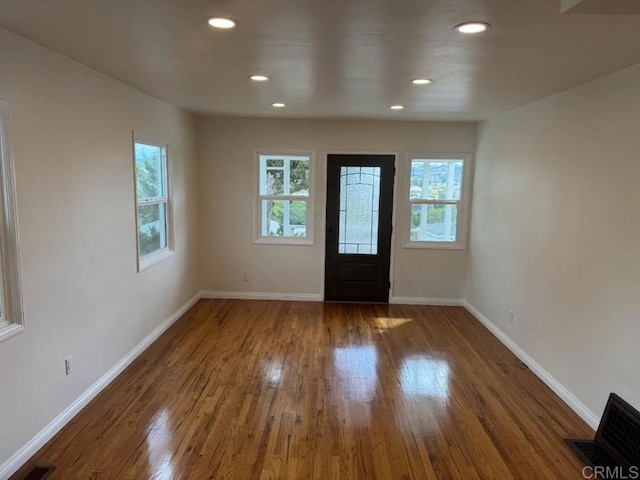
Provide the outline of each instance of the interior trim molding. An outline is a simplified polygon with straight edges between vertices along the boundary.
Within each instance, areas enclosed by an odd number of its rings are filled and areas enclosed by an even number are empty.
[[[148,335],[125,356],[65,409],[21,448],[0,466],[0,480],[6,480],[20,468],[43,446],[56,434],[96,396],[107,386],[163,333],[189,310],[201,297],[199,293],[190,299],[168,318],[164,321]]]
[[[322,301],[322,296],[319,294],[292,293],[249,292],[239,292],[217,291],[202,291],[200,294],[200,298],[211,299],[228,299],[251,300],[271,300],[294,301],[307,301],[318,302]]]
[[[464,306],[464,299],[446,298],[438,298],[416,297],[400,297],[392,296],[389,301],[390,304],[419,305],[448,306]]]
[[[548,372],[536,361],[519,346],[507,335],[469,302],[465,300],[463,306],[481,323],[502,343],[524,363],[537,376],[555,393],[577,414],[595,431],[601,419],[590,410],[560,382]]]

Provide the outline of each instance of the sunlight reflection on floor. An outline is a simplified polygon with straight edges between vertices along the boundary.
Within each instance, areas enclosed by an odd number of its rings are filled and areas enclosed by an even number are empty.
[[[405,318],[394,318],[378,317],[374,319],[375,323],[379,330],[384,331],[398,327],[413,321],[413,319]]]
[[[377,368],[378,354],[375,345],[366,345],[338,348],[334,349],[334,360],[338,377],[344,386],[346,399],[353,402],[369,402],[375,397],[377,385]]]
[[[262,375],[265,381],[269,384],[270,388],[275,388],[279,386],[282,380],[283,376],[283,364],[282,360],[265,360],[262,365]]]
[[[437,360],[425,355],[413,355],[403,359],[398,375],[403,393],[408,396],[421,396],[436,397],[447,400],[449,392],[449,380],[450,370],[448,362],[444,360]]]
[[[171,443],[172,433],[170,425],[170,416],[167,410],[164,409],[157,414],[147,430],[147,435],[146,440],[148,448],[148,458],[150,477],[155,480],[169,480],[174,478],[174,471],[172,461],[174,454]]]

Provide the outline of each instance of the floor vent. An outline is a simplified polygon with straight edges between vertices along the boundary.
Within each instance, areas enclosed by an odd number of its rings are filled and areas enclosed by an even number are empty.
[[[640,463],[640,413],[631,407],[626,408],[618,402],[613,402],[607,410],[605,420],[601,434],[602,437],[610,447],[620,454],[624,459],[633,460]]]
[[[567,442],[586,465],[593,466],[615,466],[616,464],[615,460],[600,448],[598,448],[592,440],[585,441],[575,440],[567,440]]]
[[[640,413],[616,394],[612,393],[609,398],[602,418],[594,439],[590,440],[578,439],[570,439],[564,440],[585,464],[594,467],[621,467],[625,472],[631,467],[637,468],[640,464]]]
[[[23,477],[22,476],[21,480],[43,480],[48,478],[55,469],[55,466],[36,466]]]

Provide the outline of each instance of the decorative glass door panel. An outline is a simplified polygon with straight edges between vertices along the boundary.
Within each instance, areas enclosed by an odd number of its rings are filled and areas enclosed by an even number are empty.
[[[380,167],[364,167],[342,166],[340,170],[340,215],[338,229],[338,254],[378,254],[378,231],[380,196]]]

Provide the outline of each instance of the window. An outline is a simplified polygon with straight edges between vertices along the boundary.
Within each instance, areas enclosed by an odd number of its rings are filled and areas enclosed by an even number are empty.
[[[466,179],[471,155],[439,155],[409,155],[409,180],[406,195],[407,201],[406,210],[409,215],[408,225],[405,229],[406,238],[405,247],[424,248],[441,248],[464,249],[466,245],[466,213],[468,202]]]
[[[134,134],[134,149],[135,169],[137,234],[138,254],[138,270],[141,271],[172,256],[172,251],[170,215],[170,196],[168,168],[168,143]]]
[[[313,192],[314,152],[271,152],[258,151],[256,155],[257,186],[256,219],[256,243],[312,245],[314,241]]]
[[[24,330],[21,289],[21,281],[19,255],[19,239],[17,227],[17,216],[14,168],[10,137],[9,122],[9,104],[0,101],[0,208],[1,212],[0,217],[0,341],[5,340]]]

